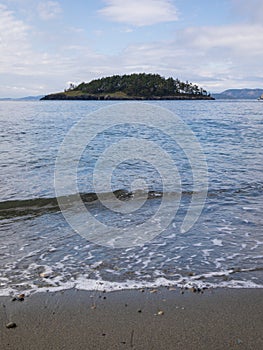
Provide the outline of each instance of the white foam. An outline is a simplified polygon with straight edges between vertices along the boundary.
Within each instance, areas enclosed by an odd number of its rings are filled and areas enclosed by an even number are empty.
[[[55,292],[64,290],[75,289],[89,291],[108,291],[106,292],[121,290],[129,290],[145,288],[153,288],[174,286],[180,288],[191,288],[189,287],[208,288],[263,288],[263,286],[252,281],[233,280],[214,283],[199,280],[200,278],[204,278],[225,276],[233,273],[233,269],[228,271],[224,271],[207,273],[202,275],[198,275],[186,277],[179,276],[176,281],[167,279],[164,277],[159,277],[154,280],[155,281],[149,282],[138,280],[129,280],[122,282],[116,282],[106,281],[99,279],[91,279],[86,275],[79,276],[77,279],[65,282],[61,281],[62,277],[60,276],[50,279],[44,279],[51,285],[48,287],[43,287],[37,288],[34,284],[26,283],[26,289],[22,292],[29,294],[44,292]],[[10,287],[8,288],[3,288],[0,292],[0,296],[8,296],[16,294],[18,291]],[[23,284],[19,284],[19,294],[22,290]]]
[[[214,244],[212,245],[219,246],[223,246],[222,242],[223,241],[218,239],[214,239],[210,241]]]

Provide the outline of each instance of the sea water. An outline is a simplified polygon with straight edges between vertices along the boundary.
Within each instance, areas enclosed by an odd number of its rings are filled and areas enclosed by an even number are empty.
[[[102,127],[100,118],[94,118],[91,113],[120,102],[104,101],[50,101],[24,102],[0,101],[0,279],[0,296],[20,291],[28,292],[74,288],[90,290],[110,290],[171,285],[175,286],[226,287],[263,287],[263,231],[262,227],[263,191],[262,171],[263,167],[263,105],[254,100],[217,101],[158,101],[147,102],[152,106],[160,106],[176,114],[194,134],[203,151],[207,166],[208,190],[201,214],[191,229],[183,233],[180,228],[191,202],[196,194],[194,190],[194,177],[186,155],[165,133],[143,126],[138,129],[131,118],[130,123],[117,124],[113,127],[97,134],[87,146],[80,157],[77,172],[77,187],[87,211],[105,225],[122,230],[124,235],[131,235],[144,221],[149,220],[148,232],[141,232],[142,236],[155,230],[159,223],[151,219],[157,211],[165,194],[168,199],[168,207],[180,199],[178,211],[168,226],[143,244],[121,247],[99,244],[77,233],[65,218],[57,202],[54,181],[55,166],[60,147],[68,132],[83,119],[87,119],[95,130]],[[99,199],[94,188],[93,173],[97,161],[106,148],[120,140],[130,137],[152,141],[170,155],[180,176],[181,192],[164,193],[161,174],[146,160],[135,158],[121,161],[111,175],[111,189],[122,202],[131,202],[137,209],[138,196],[134,196],[136,189],[132,184],[142,178],[148,189],[139,189],[146,199],[142,207],[125,215],[107,208]],[[162,121],[171,134],[176,131],[176,121]],[[110,192],[104,194],[106,201],[112,199]],[[109,169],[105,163],[105,173]]]

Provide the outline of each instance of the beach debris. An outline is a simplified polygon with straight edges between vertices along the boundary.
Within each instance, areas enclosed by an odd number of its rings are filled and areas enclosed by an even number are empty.
[[[42,274],[41,272],[39,276],[42,278],[49,278],[51,274],[50,272],[42,272]]]
[[[168,290],[171,291],[176,291],[176,288],[172,287],[169,287]]]
[[[25,295],[26,294],[20,294],[17,296],[17,300],[22,301],[24,301]]]
[[[150,290],[150,293],[157,293],[159,291],[156,289],[152,289],[154,290]]]
[[[96,305],[92,305],[91,308],[92,309],[96,309]]]
[[[164,311],[163,310],[159,310],[158,312],[153,315],[155,316],[159,316],[164,315]]]
[[[133,341],[134,335],[134,330],[132,330],[131,333],[130,344],[130,348],[133,349],[134,345]]]
[[[17,326],[15,322],[10,322],[6,324],[6,328],[11,329],[12,328],[16,328]]]
[[[12,301],[24,301],[25,295],[26,294],[19,294],[19,295],[12,298]]]

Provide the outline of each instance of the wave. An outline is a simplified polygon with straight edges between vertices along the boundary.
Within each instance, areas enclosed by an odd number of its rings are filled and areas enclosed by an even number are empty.
[[[69,195],[57,198],[57,197],[46,198],[46,197],[12,200],[0,202],[0,218],[6,218],[16,216],[44,214],[50,212],[55,212],[60,210],[58,202],[73,204],[81,197],[82,201],[86,204],[92,203],[98,201],[98,195],[94,192],[89,192],[87,193],[82,193]],[[99,195],[105,200],[112,199],[112,192],[116,198],[123,201],[143,197],[149,200],[162,198],[164,195],[172,200],[173,198],[177,198],[181,195],[183,197],[191,197],[196,195],[200,195],[200,192],[188,191],[164,193],[161,191],[149,191],[147,192],[140,190],[133,192],[123,189],[119,189],[109,193],[103,193]],[[241,188],[224,188],[209,190],[206,197],[220,197],[221,195],[228,196],[247,194],[259,195],[263,193],[263,185],[258,183],[247,185]]]

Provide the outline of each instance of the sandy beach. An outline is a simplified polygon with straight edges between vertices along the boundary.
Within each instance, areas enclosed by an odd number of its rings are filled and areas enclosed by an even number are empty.
[[[92,292],[73,290],[52,293],[48,292],[25,296],[23,301],[15,300],[11,297],[1,297],[0,321],[1,327],[0,336],[1,350],[10,349],[15,350],[46,349],[101,349],[157,349],[242,349],[261,350],[263,346],[263,289],[213,289],[200,292],[189,290],[182,291],[178,289],[161,288],[162,289],[149,289],[108,292]],[[14,322],[14,328],[7,328],[6,324]]]

